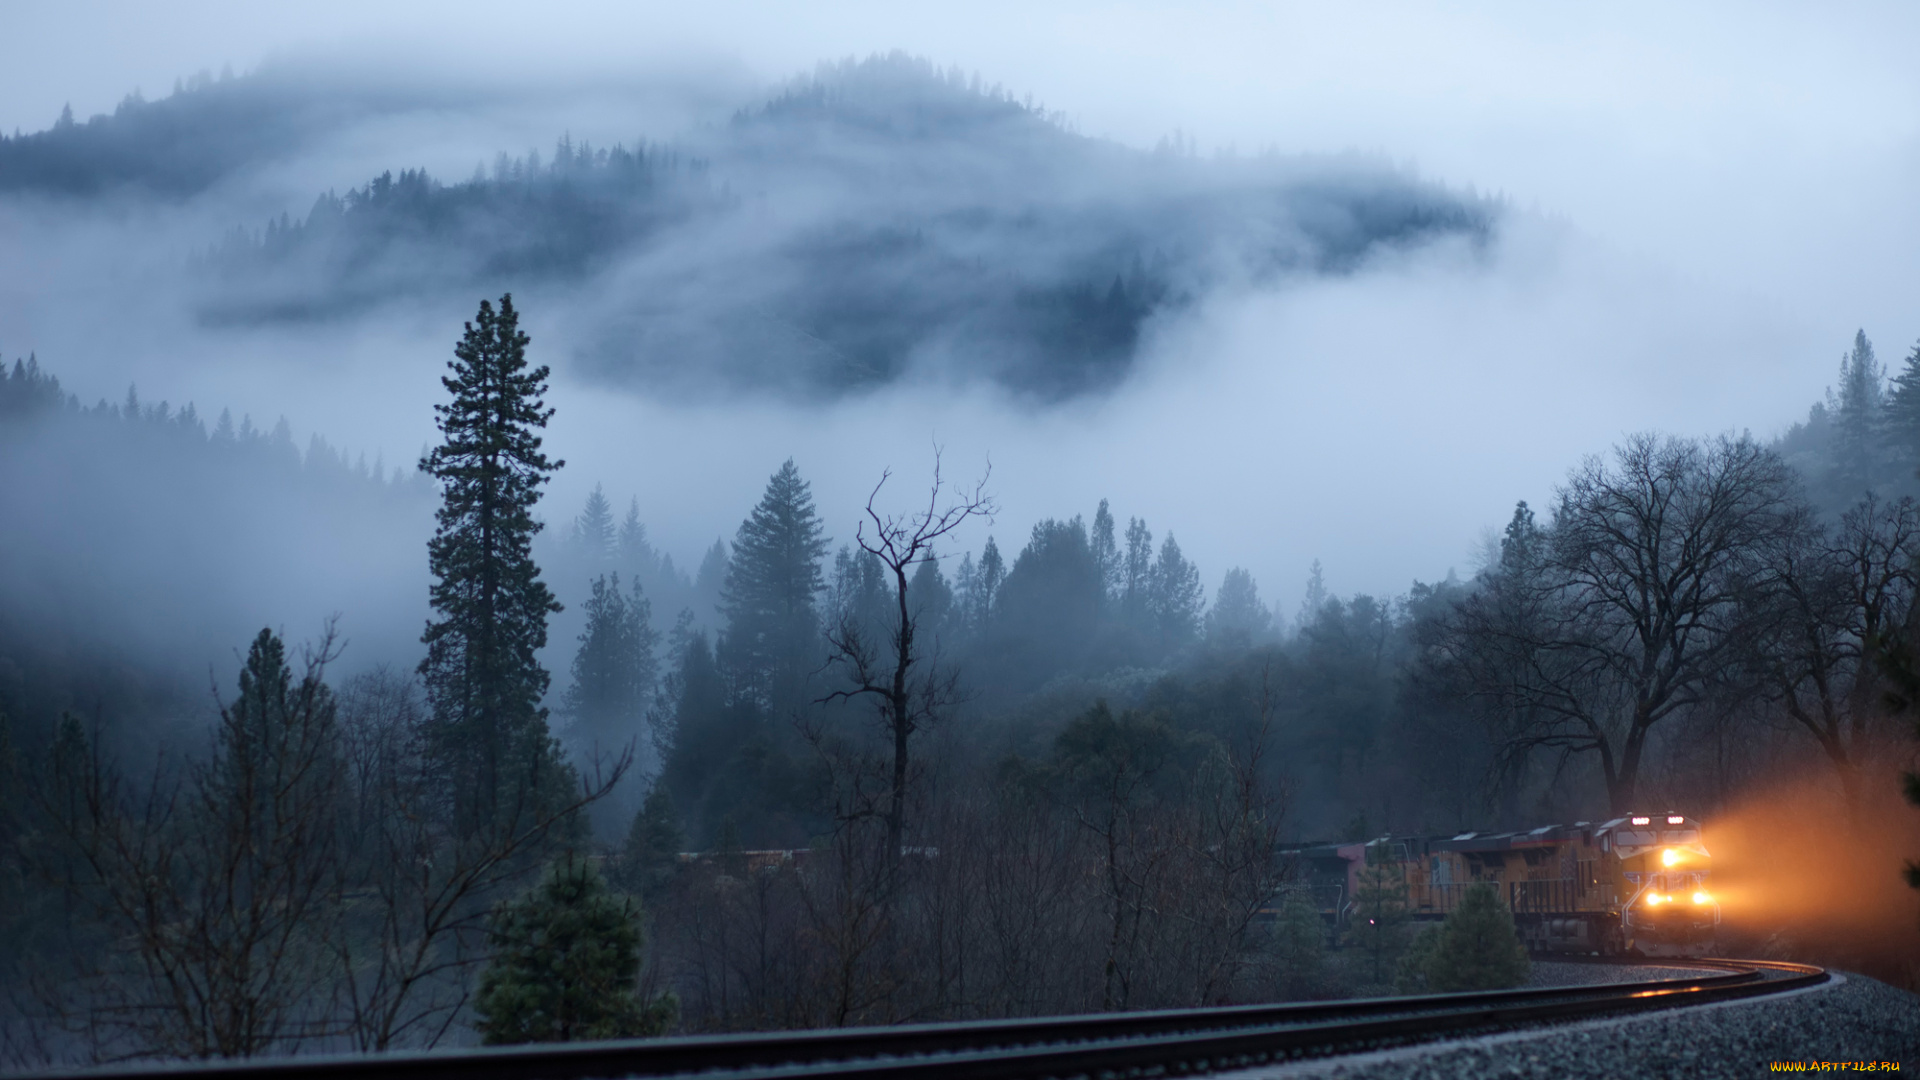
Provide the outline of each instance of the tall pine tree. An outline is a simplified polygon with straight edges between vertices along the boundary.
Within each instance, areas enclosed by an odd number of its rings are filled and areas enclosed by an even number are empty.
[[[1115,522],[1107,499],[1102,499],[1097,508],[1093,521],[1090,540],[1095,560],[1099,567],[1105,591],[1110,596],[1114,595],[1121,582],[1121,558],[1116,539]]]
[[[807,484],[790,458],[770,479],[764,497],[738,529],[721,592],[721,611],[728,623],[719,651],[740,696],[765,708],[778,709],[801,702],[803,682],[821,656],[818,601],[825,587],[821,561],[828,545]]]
[[[1117,590],[1123,620],[1136,627],[1144,627],[1149,621],[1148,611],[1153,566],[1152,535],[1143,519],[1131,518],[1125,534],[1126,548],[1119,572],[1119,586]]]
[[[976,630],[983,630],[997,613],[1001,586],[1005,581],[1006,567],[994,538],[989,536],[982,550],[982,554],[965,595],[970,620]]]
[[[561,610],[531,557],[531,540],[543,525],[532,516],[542,486],[563,463],[546,457],[539,433],[554,413],[543,402],[549,368],[528,369],[525,350],[530,338],[519,329],[510,296],[503,296],[498,310],[483,300],[475,322],[467,323],[444,383],[453,401],[435,407],[444,441],[421,460],[420,469],[440,482],[443,500],[429,548],[433,618],[422,637],[428,651],[420,667],[431,708],[431,753],[449,782],[462,832],[517,830],[528,817],[571,795],[572,778],[549,732],[546,709],[540,705],[550,678],[535,656],[546,643],[548,615]]]
[[[1828,393],[1828,408],[1834,424],[1828,481],[1849,501],[1875,486],[1880,479],[1876,452],[1880,447],[1885,374],[1878,362],[1871,344],[1862,331],[1857,331],[1852,350],[1841,358],[1838,387]]]

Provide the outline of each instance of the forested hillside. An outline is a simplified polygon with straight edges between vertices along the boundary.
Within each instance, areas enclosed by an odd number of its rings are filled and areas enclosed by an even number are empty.
[[[405,543],[405,570],[365,540],[368,530],[419,530],[430,504],[412,471],[350,458],[316,435],[302,453],[283,418],[269,429],[224,411],[210,419],[189,405],[142,401],[132,389],[122,403],[83,405],[32,358],[20,358],[0,378],[0,512],[9,524],[0,534],[0,702],[25,745],[43,745],[62,711],[71,711],[144,748],[157,738],[199,730],[210,707],[208,668],[225,671],[248,630],[304,618],[308,625],[286,627],[298,637],[318,632],[322,620],[360,602],[343,627],[369,658],[412,636],[405,629],[380,627],[366,608],[400,575],[413,582],[412,543]],[[394,608],[382,600],[382,614],[417,611],[417,601]]]
[[[1824,400],[1810,407],[1806,421],[1795,424],[1776,441],[1775,448],[1806,479],[1808,492],[1823,512],[1836,515],[1869,491],[1884,497],[1920,496],[1920,345],[1916,345],[1894,371],[1881,362],[1864,330],[1857,331],[1851,348],[1840,355],[1835,380]]]
[[[170,95],[151,101],[137,91],[124,98],[112,113],[77,119],[69,106],[48,130],[0,136],[0,192],[71,202],[109,196],[170,201],[186,200],[250,170],[291,155],[307,144],[359,119],[419,106],[432,96],[417,90],[356,88],[316,73],[283,66],[248,76],[202,74],[176,82]]]
[[[1451,240],[1483,246],[1504,212],[1498,202],[1448,190],[1374,159],[1263,154],[1202,159],[1178,142],[1149,153],[1075,133],[1062,118],[973,79],[897,53],[827,66],[717,125],[600,147],[562,135],[552,153],[497,154],[467,177],[434,175],[405,159],[345,192],[319,190],[265,224],[227,212],[229,235],[203,237],[181,301],[206,325],[240,328],[373,319],[411,306],[509,290],[567,308],[572,367],[605,382],[681,396],[745,391],[803,398],[834,397],[910,379],[990,383],[1045,402],[1112,388],[1128,375],[1155,320],[1221,288],[1350,273],[1382,255]],[[80,204],[111,192],[190,200],[203,216],[218,217],[259,170],[319,144],[353,121],[432,105],[426,91],[343,92],[320,76],[270,69],[258,75],[195,83],[156,103],[130,99],[112,115],[0,141],[0,189]]]

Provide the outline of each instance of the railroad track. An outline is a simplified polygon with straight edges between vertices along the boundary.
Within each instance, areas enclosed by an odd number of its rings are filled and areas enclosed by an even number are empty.
[[[1815,966],[1764,961],[1674,960],[1660,966],[1699,969],[1699,976],[1645,982],[1361,1000],[887,1027],[531,1046],[407,1054],[296,1057],[201,1065],[119,1068],[40,1074],[46,1080],[58,1077],[127,1080],[305,1080],[324,1076],[355,1080],[598,1080],[602,1078],[696,1076],[701,1080],[764,1080],[845,1076],[869,1080],[1024,1080],[1197,1074],[1571,1019],[1627,1014],[1779,993],[1827,982],[1829,975]]]

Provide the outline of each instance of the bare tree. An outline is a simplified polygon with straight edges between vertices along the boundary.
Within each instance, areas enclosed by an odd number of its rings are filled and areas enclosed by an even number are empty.
[[[1877,749],[1878,722],[1885,714],[1883,669],[1890,641],[1914,599],[1916,579],[1915,558],[1920,555],[1920,508],[1909,498],[1886,503],[1871,495],[1847,512],[1832,531],[1805,513],[1771,547],[1768,563],[1772,586],[1765,594],[1767,609],[1753,622],[1762,632],[1750,638],[1753,662],[1769,694],[1793,725],[1812,736],[1832,765],[1850,809],[1859,811],[1860,769]]]
[[[1229,999],[1248,967],[1248,932],[1261,905],[1278,886],[1280,866],[1273,854],[1280,817],[1278,804],[1261,779],[1261,760],[1272,715],[1272,693],[1262,692],[1262,726],[1246,752],[1235,752],[1211,737],[1178,731],[1156,716],[1113,712],[1102,702],[1063,729],[1044,781],[1062,810],[1092,839],[1087,877],[1103,885],[1099,903],[1106,913],[1100,1007],[1106,1010],[1211,1004]]]
[[[1740,666],[1759,605],[1754,593],[1772,587],[1764,557],[1800,514],[1790,471],[1773,453],[1743,437],[1704,442],[1640,435],[1617,447],[1612,463],[1590,457],[1560,490],[1555,517],[1536,553],[1490,572],[1481,589],[1455,608],[1440,662],[1454,666],[1459,691],[1479,702],[1500,733],[1509,767],[1516,768],[1538,750],[1555,752],[1562,767],[1577,755],[1597,758],[1613,813],[1633,808],[1650,734],[1661,722],[1699,704]]]
[[[346,881],[340,824],[347,794],[333,699],[322,677],[336,650],[331,625],[296,680],[277,636],[263,630],[251,647],[236,698],[223,706],[209,757],[177,768],[163,759],[145,783],[132,781],[70,715],[63,719],[48,767],[32,787],[33,806],[49,840],[34,853],[39,870],[66,893],[92,944],[73,953],[78,968],[61,981],[42,980],[48,1020],[83,1039],[95,1059],[248,1057],[270,1050],[288,1050],[331,1033],[330,1019],[313,1005],[312,989],[326,982],[326,942],[335,928]]]
[[[910,569],[934,558],[933,544],[974,516],[991,517],[997,508],[985,489],[991,468],[970,491],[957,491],[943,502],[944,484],[938,448],[926,507],[903,517],[879,512],[874,504],[891,473],[885,470],[865,505],[866,518],[855,533],[859,547],[882,563],[893,580],[895,605],[883,652],[856,618],[844,615],[828,633],[830,661],[846,673],[849,687],[829,693],[821,702],[867,697],[873,699],[892,745],[891,787],[885,812],[889,865],[897,866],[904,842],[911,737],[958,697],[955,674],[939,670],[936,651],[920,644],[918,612],[911,608],[908,589]]]
[[[522,882],[557,840],[564,840],[586,807],[612,790],[631,763],[631,748],[616,759],[595,761],[572,796],[560,800],[523,782],[506,812],[481,829],[457,828],[454,801],[427,759],[426,715],[412,681],[379,671],[357,679],[345,687],[343,717],[354,796],[354,896],[343,932],[331,936],[344,1031],[362,1051],[435,1045],[449,1032],[470,996],[470,972],[482,959],[486,912],[503,889]]]

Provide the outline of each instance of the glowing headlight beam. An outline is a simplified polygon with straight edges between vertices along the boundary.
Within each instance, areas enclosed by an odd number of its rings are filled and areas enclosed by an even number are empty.
[[[1705,905],[1712,902],[1711,896],[1706,891],[1703,890],[1694,892],[1692,899],[1694,904],[1699,905]]]
[[[1682,855],[1677,849],[1669,848],[1663,850],[1661,858],[1664,866],[1672,866],[1681,861]]]

